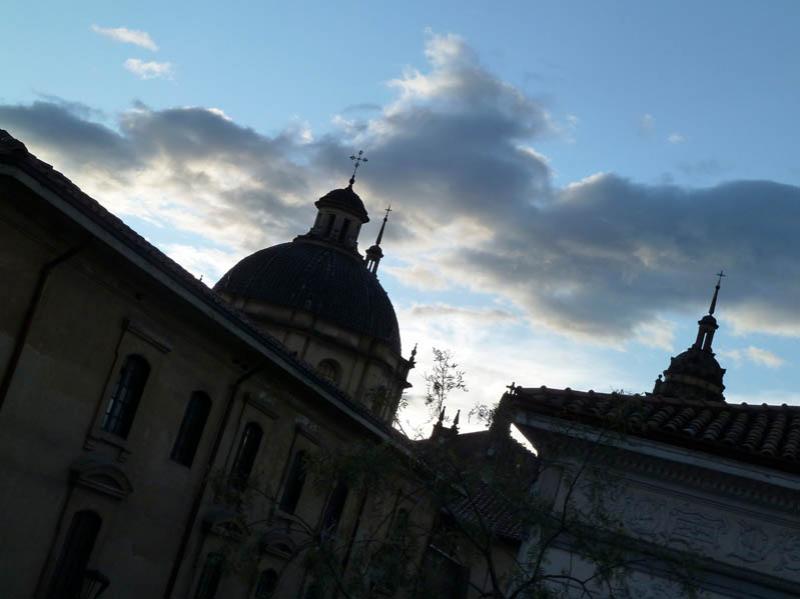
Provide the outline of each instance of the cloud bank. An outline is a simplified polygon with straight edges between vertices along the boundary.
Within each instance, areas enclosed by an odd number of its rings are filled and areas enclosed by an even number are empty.
[[[670,315],[703,311],[713,286],[713,273],[723,267],[731,275],[722,291],[718,314],[742,330],[800,336],[800,265],[796,232],[800,227],[800,188],[769,181],[731,181],[708,189],[638,183],[616,173],[597,173],[561,188],[554,188],[552,166],[534,147],[539,141],[563,135],[570,123],[558,123],[540,103],[486,69],[468,45],[457,36],[430,36],[425,69],[408,69],[390,83],[395,99],[378,110],[350,111],[336,117],[337,129],[320,137],[293,123],[275,135],[263,135],[228,118],[220,110],[194,107],[158,110],[139,104],[119,115],[112,125],[96,121],[72,104],[52,100],[0,107],[0,124],[118,214],[131,215],[202,238],[212,264],[303,233],[313,220],[313,200],[347,180],[347,155],[364,147],[371,161],[356,185],[373,215],[390,202],[395,209],[384,247],[402,263],[389,274],[423,288],[468,289],[499,296],[514,305],[530,322],[564,334],[616,345],[632,339],[662,347],[671,344]]]

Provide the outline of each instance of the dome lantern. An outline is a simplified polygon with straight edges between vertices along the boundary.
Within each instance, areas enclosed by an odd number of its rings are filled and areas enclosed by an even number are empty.
[[[723,394],[724,389],[723,378],[726,370],[719,365],[712,350],[712,344],[715,332],[719,327],[714,316],[721,280],[726,275],[720,270],[708,314],[698,320],[698,332],[695,342],[690,348],[671,359],[669,367],[664,371],[664,380],[659,376],[652,392],[657,395],[697,399],[708,401],[725,401]]]

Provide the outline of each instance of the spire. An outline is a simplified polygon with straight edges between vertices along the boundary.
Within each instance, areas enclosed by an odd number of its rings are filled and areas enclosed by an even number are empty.
[[[716,275],[718,279],[714,291],[708,313],[698,321],[698,332],[694,344],[685,351],[671,359],[669,367],[665,370],[663,381],[660,375],[654,385],[653,394],[671,397],[709,401],[724,401],[723,392],[725,388],[723,381],[725,369],[721,368],[714,356],[712,345],[715,333],[719,327],[714,315],[722,278],[726,275],[721,271]]]
[[[711,347],[715,331],[719,328],[713,315],[715,311],[722,278],[726,276],[722,270],[715,276],[719,277],[714,290],[708,314],[698,321],[699,328],[697,337],[693,348],[711,352]]]
[[[375,245],[380,246],[386,225],[388,220],[389,214],[392,211],[391,204],[385,209],[385,215],[375,243]]]
[[[373,273],[377,273],[378,266],[383,256],[382,250],[380,246],[385,229],[389,214],[392,210],[391,205],[385,209],[383,221],[374,245],[369,248],[366,252],[366,256],[365,260],[367,269]]]
[[[712,299],[709,310],[709,315],[713,315],[715,311],[718,295],[720,289],[721,283],[722,278],[726,276],[722,269],[718,274],[717,272],[718,279]]]
[[[363,150],[359,150],[358,155],[351,155],[350,158],[354,163],[354,169],[351,177],[349,181],[350,188],[355,183],[355,179],[357,171],[362,162],[364,163],[369,162],[367,158],[363,156]]]

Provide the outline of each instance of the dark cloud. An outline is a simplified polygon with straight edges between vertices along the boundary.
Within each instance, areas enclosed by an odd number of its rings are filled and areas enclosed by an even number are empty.
[[[501,295],[511,300],[535,321],[564,332],[615,341],[630,338],[675,310],[701,311],[710,294],[714,272],[723,267],[730,272],[720,304],[721,314],[745,329],[800,335],[800,266],[796,233],[800,228],[800,188],[767,181],[736,181],[705,189],[640,184],[613,174],[592,176],[561,189],[553,189],[550,165],[531,145],[556,131],[544,106],[488,72],[462,40],[452,36],[432,36],[426,49],[430,67],[425,72],[409,71],[392,83],[398,98],[371,119],[312,141],[295,127],[270,137],[233,122],[218,110],[199,108],[155,110],[139,104],[121,115],[112,129],[59,102],[39,102],[25,106],[0,106],[0,125],[18,136],[103,201],[113,198],[111,208],[135,213],[143,205],[150,217],[236,248],[250,250],[294,236],[311,225],[314,199],[347,179],[348,155],[363,147],[370,159],[356,186],[372,212],[391,202],[395,209],[385,244],[389,252],[408,263],[408,277],[396,268],[389,271],[401,280],[432,280]]]
[[[0,105],[0,124],[20,133],[26,143],[44,147],[57,144],[61,155],[72,164],[78,161],[91,163],[96,166],[129,168],[136,165],[136,157],[123,137],[101,124],[88,120],[74,110],[75,105],[66,105],[62,102],[44,101],[37,101],[29,105]]]
[[[343,114],[361,113],[368,112],[378,112],[382,109],[381,105],[374,103],[368,103],[359,103],[350,105],[344,108],[342,111]]]

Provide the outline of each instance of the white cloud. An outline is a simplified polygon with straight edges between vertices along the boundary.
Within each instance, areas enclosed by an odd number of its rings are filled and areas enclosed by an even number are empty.
[[[685,136],[677,132],[673,132],[667,137],[667,141],[672,144],[680,144],[685,142],[686,140]]]
[[[119,42],[132,44],[153,51],[157,51],[158,47],[147,31],[133,30],[124,27],[114,28],[107,28],[92,24],[91,30],[99,34]]]
[[[145,80],[158,78],[171,79],[173,75],[173,65],[169,62],[159,62],[151,61],[147,62],[134,58],[129,58],[124,63],[125,68],[140,78]]]
[[[745,348],[729,350],[720,352],[723,355],[731,359],[737,363],[748,361],[754,364],[773,369],[781,367],[785,362],[785,360],[769,350],[757,347],[751,345]]]

